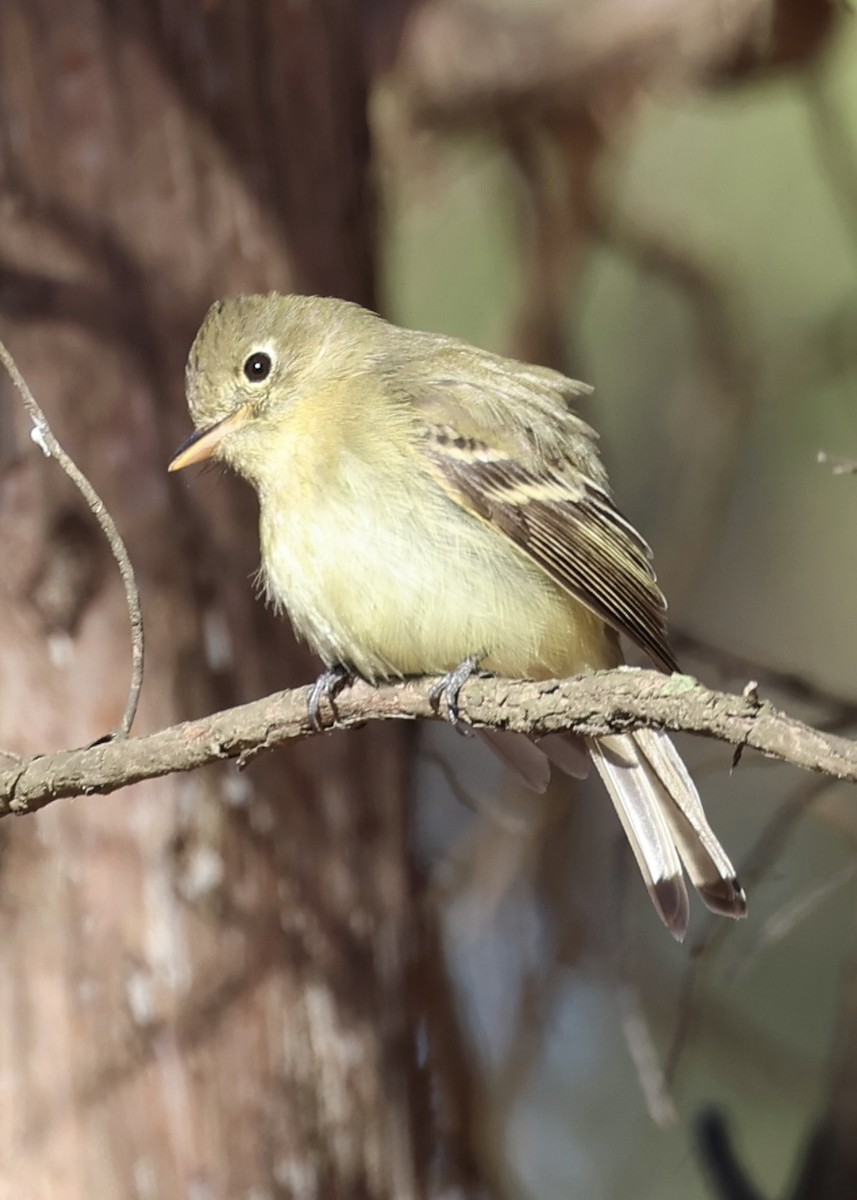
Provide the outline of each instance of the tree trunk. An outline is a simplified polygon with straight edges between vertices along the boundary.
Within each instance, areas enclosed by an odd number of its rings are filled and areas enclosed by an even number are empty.
[[[414,1134],[422,1103],[407,985],[414,939],[406,809],[407,769],[401,732],[377,727],[259,758],[241,775],[231,767],[136,787],[109,799],[61,802],[0,832],[0,1197],[55,1198],[407,1198],[423,1194],[422,1162]],[[345,0],[258,3],[8,0],[0,8],[0,312],[7,341],[63,444],[94,482],[125,536],[141,584],[147,630],[147,665],[139,731],[311,678],[314,665],[254,597],[250,577],[258,562],[255,499],[243,485],[222,475],[168,477],[164,465],[189,428],[182,392],[182,361],[207,304],[222,294],[278,288],[373,300],[373,208],[357,5]],[[29,424],[5,381],[0,450],[0,541],[5,567],[0,599],[0,745],[24,754],[90,741],[115,726],[124,705],[129,663],[127,618],[118,575],[85,508],[59,469],[30,443]]]

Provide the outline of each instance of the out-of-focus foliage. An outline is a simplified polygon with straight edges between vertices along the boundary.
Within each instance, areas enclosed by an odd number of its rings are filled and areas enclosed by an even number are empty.
[[[816,462],[819,451],[857,458],[857,25],[845,12],[831,44],[807,66],[682,88],[650,89],[603,142],[590,180],[594,222],[575,230],[558,313],[570,368],[597,387],[587,413],[600,430],[620,504],[653,542],[675,629],[850,696],[857,695],[857,480]],[[750,890],[750,918],[702,957],[692,1005],[681,991],[693,954],[670,944],[628,878],[621,937],[617,929],[611,819],[597,794],[570,818],[565,803],[511,809],[562,842],[573,898],[557,969],[557,892],[547,888],[544,844],[478,821],[438,799],[439,776],[426,763],[426,844],[451,856],[438,877],[448,894],[446,928],[485,1070],[485,1138],[519,1187],[508,1195],[679,1200],[708,1196],[692,1141],[692,1123],[705,1105],[725,1111],[752,1172],[767,1196],[787,1195],[809,1128],[828,1097],[844,963],[854,955],[854,794],[829,787],[804,814],[780,852],[768,825],[808,781],[749,758],[731,775],[726,748],[688,743],[713,823],[740,860],[761,839],[773,860]],[[389,311],[401,323],[454,333],[499,350],[520,345],[522,290],[533,280],[532,193],[520,160],[491,124],[441,131],[410,124],[402,92],[382,84],[375,99],[385,222],[385,284]],[[622,990],[617,983],[617,940],[662,1060],[683,1014],[692,1016],[676,1081],[677,1124],[662,1131],[650,1119],[622,1031]],[[687,670],[740,689],[748,676],[718,670],[717,657],[684,651]],[[521,1072],[506,1070],[523,1011],[531,1032]],[[551,975],[544,1006],[518,1010],[519,989]],[[494,881],[499,899],[480,903],[505,857],[531,871]],[[823,721],[827,710],[764,687],[784,703]],[[579,931],[595,902],[605,904],[600,936]],[[792,922],[782,910],[802,896],[809,913]],[[689,947],[709,928],[697,910]]]

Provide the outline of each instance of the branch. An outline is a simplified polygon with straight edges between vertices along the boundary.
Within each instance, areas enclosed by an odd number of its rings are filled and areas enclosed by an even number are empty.
[[[47,457],[53,457],[68,477],[77,488],[102,529],[118,567],[125,591],[132,638],[132,664],[128,698],[120,725],[107,736],[111,738],[127,738],[136,713],[143,679],[144,655],[143,623],[139,592],[134,572],[126,548],[113,519],[89,480],[61,446],[48,425],[47,419],[22,376],[6,346],[0,340],[0,361],[17,391],[33,424],[31,437]]]
[[[857,743],[819,731],[783,713],[752,693],[742,696],[708,690],[691,677],[624,668],[559,681],[525,682],[485,676],[474,677],[461,691],[461,718],[475,727],[505,728],[538,736],[561,730],[595,737],[647,726],[694,733],[756,750],[781,761],[845,781],[857,782]],[[235,757],[240,768],[257,753],[314,733],[307,717],[308,687],[284,692],[145,736],[46,755],[22,762],[0,773],[0,816],[34,811],[59,798],[114,791],[129,784]],[[438,718],[429,695],[437,679],[415,679],[375,687],[358,680],[338,695],[335,702],[336,728],[345,729],[373,720]]]

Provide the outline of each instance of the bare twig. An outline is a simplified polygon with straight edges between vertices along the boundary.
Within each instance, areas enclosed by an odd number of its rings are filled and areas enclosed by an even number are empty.
[[[538,736],[565,730],[595,738],[644,726],[694,733],[754,749],[788,764],[850,782],[857,782],[857,742],[821,732],[781,712],[768,703],[707,689],[691,677],[624,668],[563,680],[532,682],[486,677],[472,678],[462,690],[461,716],[476,727],[506,728]],[[308,688],[298,688],[141,737],[33,758],[0,773],[0,815],[33,811],[59,798],[92,793],[107,794],[129,784],[266,749],[314,732],[307,717]],[[417,679],[375,687],[358,680],[336,699],[337,727],[346,729],[370,720],[438,718],[430,695],[435,679]]]
[[[811,887],[802,890],[770,915],[764,922],[753,942],[734,965],[728,976],[734,979],[742,977],[757,961],[763,953],[791,934],[796,927],[817,913],[820,908],[838,894],[857,874],[857,861],[850,859],[841,869]]]
[[[526,835],[530,829],[530,822],[524,818],[504,810],[492,795],[484,796],[480,793],[472,793],[464,787],[455,769],[448,759],[439,752],[422,750],[421,757],[424,761],[436,767],[441,773],[450,792],[461,805],[496,825],[505,832],[514,835]]]
[[[636,987],[623,982],[618,994],[622,1030],[627,1048],[633,1062],[649,1115],[660,1128],[672,1127],[678,1121],[675,1104],[652,1033],[651,1028],[645,1016]]]
[[[677,1111],[670,1082],[666,1078],[664,1056],[659,1050],[642,1002],[640,965],[636,960],[637,942],[630,936],[628,922],[630,907],[627,901],[628,863],[628,845],[614,840],[614,864],[615,872],[613,928],[619,930],[619,936],[610,940],[622,1032],[630,1059],[636,1071],[639,1085],[650,1119],[664,1130],[677,1122]]]
[[[60,445],[51,430],[45,416],[17,367],[6,346],[0,340],[0,359],[17,391],[33,423],[32,438],[47,456],[54,458],[79,490],[105,535],[118,566],[125,590],[132,637],[132,656],[131,679],[128,698],[120,724],[110,735],[113,739],[126,738],[130,731],[137,709],[143,677],[144,655],[143,621],[139,593],[134,572],[126,548],[113,519],[90,482]]]
[[[741,865],[739,874],[746,888],[750,888],[765,875],[779,856],[801,817],[824,795],[833,782],[829,778],[814,779],[797,791],[769,820]],[[698,1015],[697,997],[703,968],[723,942],[727,932],[727,925],[709,913],[706,924],[695,946],[685,975],[678,1006],[678,1020],[667,1059],[665,1074],[670,1088],[674,1085],[684,1051],[689,1042],[692,1026]]]

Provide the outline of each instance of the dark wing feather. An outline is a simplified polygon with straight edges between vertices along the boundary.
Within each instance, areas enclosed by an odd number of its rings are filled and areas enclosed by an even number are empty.
[[[666,672],[679,670],[664,631],[666,604],[650,565],[650,548],[616,509],[605,489],[587,479],[577,465],[566,460],[527,464],[492,449],[476,439],[458,436],[447,427],[426,426],[423,449],[428,467],[455,500],[506,535],[559,584],[618,631],[633,640]]]

